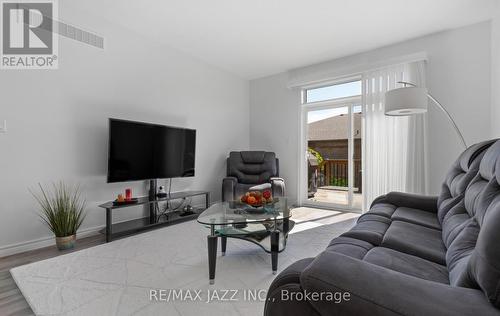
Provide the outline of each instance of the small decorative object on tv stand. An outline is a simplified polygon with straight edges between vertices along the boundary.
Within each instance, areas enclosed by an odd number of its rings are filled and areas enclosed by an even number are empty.
[[[160,185],[158,191],[156,195],[158,198],[162,198],[167,196],[166,189],[165,191],[165,186],[162,185],[161,187]]]
[[[118,194],[117,199],[113,201],[113,204],[114,206],[131,204],[136,204],[138,201],[138,199],[132,197],[132,190],[129,188],[125,190],[125,198],[122,193]]]
[[[111,201],[98,206],[106,210],[106,227],[104,231],[106,238],[106,242],[110,242],[113,238],[121,236],[130,235],[142,231],[169,225],[197,218],[202,211],[210,206],[210,192],[206,191],[192,191],[174,192],[165,197],[156,197],[156,180],[151,180],[154,182],[150,188],[150,195],[137,198],[137,203],[133,204],[116,205]],[[189,197],[205,195],[205,208],[194,210],[192,215],[180,216],[182,210],[173,212],[172,216],[159,216],[158,211],[160,202],[168,202],[172,200],[183,199]],[[113,211],[118,211],[122,208],[137,206],[139,205],[149,205],[150,213],[148,217],[141,218],[114,224],[112,222],[112,215]]]

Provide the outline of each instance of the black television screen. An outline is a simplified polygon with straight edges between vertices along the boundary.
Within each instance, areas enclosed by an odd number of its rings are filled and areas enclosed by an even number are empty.
[[[107,178],[108,182],[116,182],[167,178],[182,177],[194,177],[195,158],[196,130],[123,120],[109,118],[109,142],[108,171]]]

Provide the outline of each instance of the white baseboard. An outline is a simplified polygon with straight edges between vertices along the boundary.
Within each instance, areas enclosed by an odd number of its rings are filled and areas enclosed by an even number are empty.
[[[50,246],[55,244],[55,240],[54,236],[50,236],[29,241],[8,245],[0,247],[0,258],[3,257],[20,253]],[[98,234],[99,230],[103,229],[106,226],[99,226],[83,229],[78,231],[77,238],[83,238],[91,236]]]

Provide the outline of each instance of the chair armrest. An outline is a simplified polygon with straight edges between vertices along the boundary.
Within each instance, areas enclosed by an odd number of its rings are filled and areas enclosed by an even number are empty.
[[[285,196],[285,183],[283,178],[277,177],[271,177],[270,180],[270,182],[272,186],[272,190],[273,196]]]
[[[225,201],[230,201],[235,199],[234,195],[235,189],[235,187],[238,182],[237,178],[235,177],[226,177],[223,179],[222,188],[222,200]]]
[[[399,192],[391,192],[387,194],[380,196],[373,201],[371,206],[381,203],[387,203],[392,204],[398,207],[405,207],[419,209],[433,213],[437,213],[438,203],[438,196],[431,196],[421,195]]]
[[[329,251],[325,251],[316,258],[303,272],[300,279],[303,290],[310,293],[319,292],[350,292],[350,299],[339,303],[324,301],[310,301],[311,305],[323,315],[475,315],[499,315],[500,313],[487,299],[483,292],[479,290],[452,286],[417,278],[338,253]]]

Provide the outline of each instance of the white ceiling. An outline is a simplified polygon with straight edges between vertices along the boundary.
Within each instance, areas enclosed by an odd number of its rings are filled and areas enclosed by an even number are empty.
[[[78,8],[100,16],[140,34],[185,52],[206,62],[248,79],[256,78],[368,50],[431,33],[475,23],[491,18],[499,0],[307,0],[108,0],[81,0],[72,4]]]

